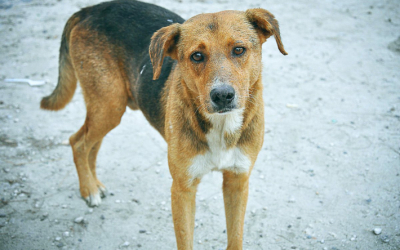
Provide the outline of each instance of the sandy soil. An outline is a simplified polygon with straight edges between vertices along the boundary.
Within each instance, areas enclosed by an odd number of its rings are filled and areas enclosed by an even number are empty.
[[[152,2],[168,8],[187,18],[199,13],[231,9],[243,10],[261,6],[275,14],[280,23],[283,42],[289,55],[285,57],[280,54],[273,38],[263,46],[266,123],[265,142],[251,177],[244,235],[244,249],[400,249],[400,19],[400,2],[395,0],[337,1],[296,0],[280,1],[263,1],[191,0],[169,1],[153,0]],[[176,249],[170,206],[170,179],[167,162],[167,145],[139,112],[127,110],[121,125],[105,137],[98,159],[98,175],[111,192],[99,207],[90,209],[80,197],[77,177],[70,148],[62,143],[84,123],[85,110],[81,92],[77,91],[72,102],[61,112],[47,112],[39,109],[40,98],[51,92],[55,86],[58,72],[58,51],[62,29],[69,16],[81,8],[98,3],[94,0],[0,0],[0,249]],[[220,173],[211,173],[204,178],[198,191],[194,249],[226,249],[226,237]],[[25,78],[48,81],[44,86],[32,87],[25,83],[6,83],[4,78]],[[372,231],[377,228],[381,229],[379,236]]]

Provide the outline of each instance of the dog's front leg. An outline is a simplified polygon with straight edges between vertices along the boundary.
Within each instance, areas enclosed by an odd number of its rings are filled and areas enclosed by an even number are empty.
[[[224,200],[227,229],[228,243],[227,250],[237,250],[242,249],[243,227],[248,195],[249,179],[249,174],[247,173],[238,174],[233,172],[225,171],[223,174],[223,192]]]
[[[199,180],[192,181],[189,185],[186,180],[174,179],[172,184],[171,193],[172,213],[173,217],[174,227],[178,250],[193,250],[193,235],[194,231],[195,211],[195,201],[198,183],[199,183]]]

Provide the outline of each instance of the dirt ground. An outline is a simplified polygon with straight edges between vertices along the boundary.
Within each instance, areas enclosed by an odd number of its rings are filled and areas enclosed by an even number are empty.
[[[148,0],[188,18],[199,13],[232,9],[243,10],[260,7],[270,10],[280,22],[282,39],[289,56],[281,56],[272,37],[263,47],[263,74],[266,130],[265,142],[252,174],[244,231],[244,249],[363,249],[400,249],[400,2],[395,0],[329,0],[325,1],[307,0],[270,1],[184,0],[174,1]],[[167,146],[160,135],[148,124],[140,112],[127,109],[120,126],[106,136],[98,160],[98,176],[111,192],[99,207],[89,208],[80,197],[78,181],[70,147],[64,142],[84,123],[85,109],[80,88],[71,103],[61,112],[49,112],[38,109],[40,100],[55,88],[58,72],[58,51],[63,27],[68,18],[80,8],[98,3],[94,0],[0,0],[0,249],[176,249],[170,205],[170,178],[167,161]],[[216,172],[204,177],[198,191],[194,249],[225,249],[227,243],[220,174]],[[46,81],[45,85],[33,87],[25,83],[6,83],[5,78],[26,78]]]

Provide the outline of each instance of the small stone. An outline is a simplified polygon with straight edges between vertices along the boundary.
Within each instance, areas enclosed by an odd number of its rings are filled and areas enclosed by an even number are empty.
[[[70,144],[69,141],[70,140],[63,140],[61,143],[61,145],[65,145],[66,146]]]
[[[87,211],[90,213],[93,213],[94,209],[93,211],[93,208],[91,208]]]
[[[387,235],[384,235],[380,237],[381,241],[385,243],[389,243],[390,239],[391,238]]]
[[[139,233],[144,234],[142,233],[146,233],[146,230],[142,230],[144,229],[140,230],[139,229]]]
[[[321,239],[320,242],[322,244],[324,244],[325,240],[324,242],[324,239]]]
[[[49,214],[48,213],[44,213],[40,218],[41,221],[45,220],[47,218]]]
[[[293,197],[290,197],[288,201],[290,203],[295,203],[296,201],[297,200]]]
[[[381,234],[382,230],[381,228],[374,228],[373,231],[374,234],[377,235]]]
[[[106,218],[104,217],[106,216],[102,215],[99,217],[103,220]]]
[[[60,241],[61,239],[61,237],[56,237],[55,239],[56,241]]]
[[[353,235],[350,240],[353,241],[355,241],[357,237],[356,235]]]
[[[69,237],[70,233],[70,232],[67,231],[62,234],[66,237]]]
[[[202,244],[202,241],[200,240],[197,242],[200,244]]]
[[[120,246],[123,247],[128,247],[130,244],[130,242],[126,241]]]
[[[122,201],[118,200],[115,200],[115,203],[120,203]]]
[[[75,223],[79,224],[84,222],[84,217],[80,216],[81,217],[77,217],[74,221]]]
[[[61,207],[64,209],[68,207],[67,205],[62,205]]]

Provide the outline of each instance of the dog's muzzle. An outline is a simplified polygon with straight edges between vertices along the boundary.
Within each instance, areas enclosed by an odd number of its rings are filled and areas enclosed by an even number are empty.
[[[211,102],[213,109],[214,112],[223,113],[228,112],[235,108],[236,108],[236,97],[234,88],[229,85],[219,85],[211,90],[210,94]]]

